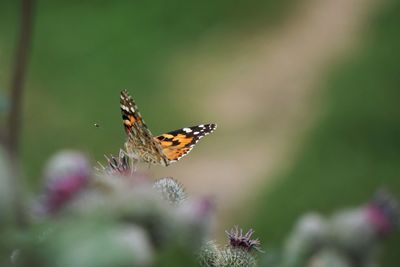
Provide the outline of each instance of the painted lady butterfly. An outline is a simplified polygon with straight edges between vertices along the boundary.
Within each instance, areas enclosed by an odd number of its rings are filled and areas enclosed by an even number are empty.
[[[129,157],[139,161],[142,161],[153,164],[160,164],[164,166],[167,166],[177,161],[189,153],[198,141],[203,137],[216,129],[216,124],[204,124],[180,129],[154,137],[146,125],[134,101],[127,90],[122,90],[120,97],[120,107],[125,131],[128,135],[128,139],[125,144],[126,151]]]

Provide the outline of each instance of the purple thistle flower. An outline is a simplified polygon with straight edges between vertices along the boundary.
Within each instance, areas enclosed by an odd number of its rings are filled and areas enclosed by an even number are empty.
[[[65,150],[56,154],[49,160],[45,169],[45,189],[44,202],[42,203],[41,212],[48,213],[53,213],[58,211],[80,191],[86,187],[90,178],[90,166],[86,156],[79,152],[70,150]]]
[[[263,252],[260,247],[261,243],[258,239],[251,239],[252,235],[254,234],[254,230],[250,229],[247,233],[243,234],[243,230],[237,226],[236,225],[234,229],[233,227],[230,231],[225,231],[229,240],[230,244],[231,247],[236,248],[241,248],[247,251],[252,251],[250,250],[254,249],[260,252]]]
[[[87,181],[87,177],[79,175],[70,175],[66,179],[57,181],[53,183],[51,188],[47,192],[46,204],[48,212],[52,213],[57,211],[65,204],[79,191],[86,185]]]
[[[395,229],[400,227],[400,203],[390,192],[385,189],[379,189],[376,193],[373,199],[367,207],[368,217],[370,221],[377,229],[378,233],[384,236],[386,235]]]
[[[112,155],[111,156],[110,158],[105,155],[105,157],[107,161],[107,167],[103,166],[99,161],[100,168],[95,168],[97,171],[108,175],[113,175],[128,176],[132,174],[133,174],[134,170],[129,161],[129,159],[122,149],[121,148],[119,154],[117,158]]]

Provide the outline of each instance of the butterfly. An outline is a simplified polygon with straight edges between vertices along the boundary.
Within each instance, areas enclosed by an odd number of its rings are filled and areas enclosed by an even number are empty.
[[[127,90],[122,90],[120,96],[120,106],[124,128],[128,138],[125,144],[126,153],[132,158],[138,161],[142,161],[147,163],[156,164],[167,166],[179,160],[190,152],[198,141],[203,137],[214,131],[218,125],[214,124],[203,124],[191,127],[187,127],[173,131],[157,136],[153,136],[144,121],[133,99],[129,94]]]

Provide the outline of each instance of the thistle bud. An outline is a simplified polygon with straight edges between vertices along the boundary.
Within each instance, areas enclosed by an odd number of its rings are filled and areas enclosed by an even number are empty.
[[[161,195],[163,199],[169,202],[170,204],[175,205],[179,205],[183,203],[187,197],[187,195],[183,186],[181,183],[174,179],[169,177],[165,177],[158,180],[154,183],[153,188],[157,190]]]

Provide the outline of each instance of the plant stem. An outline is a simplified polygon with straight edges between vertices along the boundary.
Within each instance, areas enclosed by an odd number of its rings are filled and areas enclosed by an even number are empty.
[[[20,225],[24,225],[24,215],[21,197],[21,189],[19,168],[20,160],[19,153],[21,121],[22,105],[22,99],[27,66],[32,34],[33,10],[34,4],[34,0],[21,0],[19,34],[15,57],[14,68],[10,88],[11,92],[10,97],[10,107],[8,119],[8,135],[6,147],[9,155],[11,176],[10,176],[14,199],[16,222]]]

